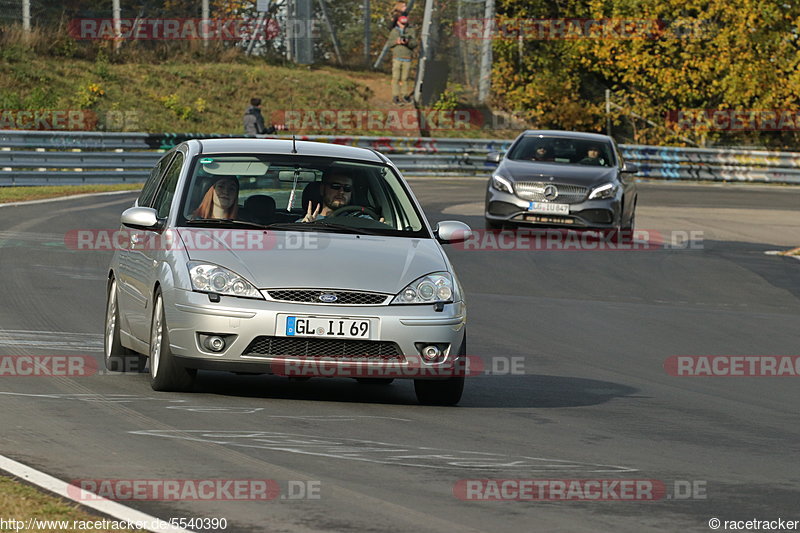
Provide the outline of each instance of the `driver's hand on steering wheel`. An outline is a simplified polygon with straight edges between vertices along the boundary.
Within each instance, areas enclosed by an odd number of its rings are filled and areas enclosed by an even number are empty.
[[[309,201],[307,211],[305,216],[303,217],[302,222],[312,222],[316,221],[316,220],[319,215],[321,207],[321,204],[317,204],[316,208],[312,213],[312,206],[313,202]]]

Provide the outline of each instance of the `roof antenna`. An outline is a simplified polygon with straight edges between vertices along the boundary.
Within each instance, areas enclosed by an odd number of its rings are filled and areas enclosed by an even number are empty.
[[[296,135],[293,134],[292,139],[293,143],[293,147],[291,153],[295,154],[298,153],[296,147]]]

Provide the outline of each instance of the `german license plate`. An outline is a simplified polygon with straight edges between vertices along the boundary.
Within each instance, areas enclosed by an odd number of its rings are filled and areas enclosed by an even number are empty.
[[[355,338],[360,339],[371,339],[371,321],[367,319],[357,319],[334,317],[287,316],[285,322],[285,328],[279,334],[298,337],[314,337],[349,339]]]
[[[569,204],[564,204],[540,202],[531,201],[529,205],[528,210],[529,212],[549,214],[560,214],[569,215]]]

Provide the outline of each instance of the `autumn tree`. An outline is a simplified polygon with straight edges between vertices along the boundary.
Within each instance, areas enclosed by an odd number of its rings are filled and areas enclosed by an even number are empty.
[[[640,142],[681,142],[681,137],[714,143],[788,145],[796,139],[794,133],[736,132],[681,128],[666,118],[680,110],[717,109],[777,110],[798,110],[800,91],[798,36],[800,29],[800,5],[776,0],[706,1],[668,0],[657,2],[634,0],[568,0],[558,3],[524,0],[499,0],[500,25],[506,19],[586,19],[604,22],[587,32],[587,24],[578,24],[584,33],[563,31],[559,34],[525,35],[517,39],[499,38],[495,40],[494,92],[497,104],[509,110],[519,110],[538,126],[604,131],[604,91],[610,88],[613,101],[626,109],[615,113],[615,132],[625,132],[628,139]]]

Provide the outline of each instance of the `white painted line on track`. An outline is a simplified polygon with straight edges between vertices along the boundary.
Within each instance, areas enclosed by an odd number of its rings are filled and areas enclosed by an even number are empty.
[[[553,472],[578,472],[583,473],[610,472],[617,473],[639,471],[632,467],[578,462],[566,460],[537,457],[507,455],[502,453],[469,451],[416,446],[360,439],[338,438],[326,436],[265,431],[260,430],[151,430],[129,431],[130,434],[179,439],[229,446],[238,448],[261,449],[328,458],[401,466],[420,467],[430,469],[447,469],[460,468],[474,471],[511,470],[545,473],[551,476]]]
[[[46,350],[93,352],[103,352],[103,341],[102,334],[65,332],[57,331],[6,330],[0,328],[0,348],[7,346],[18,347],[29,347],[37,349]]]
[[[173,526],[163,520],[112,501],[98,496],[89,501],[82,501],[71,496],[68,490],[69,484],[59,479],[22,464],[0,454],[0,471],[4,471],[16,477],[66,499],[77,503],[83,507],[92,509],[120,521],[148,524],[152,527],[144,527],[146,531],[156,532],[193,533],[192,531]],[[165,527],[159,528],[151,526],[158,523],[164,523]]]

